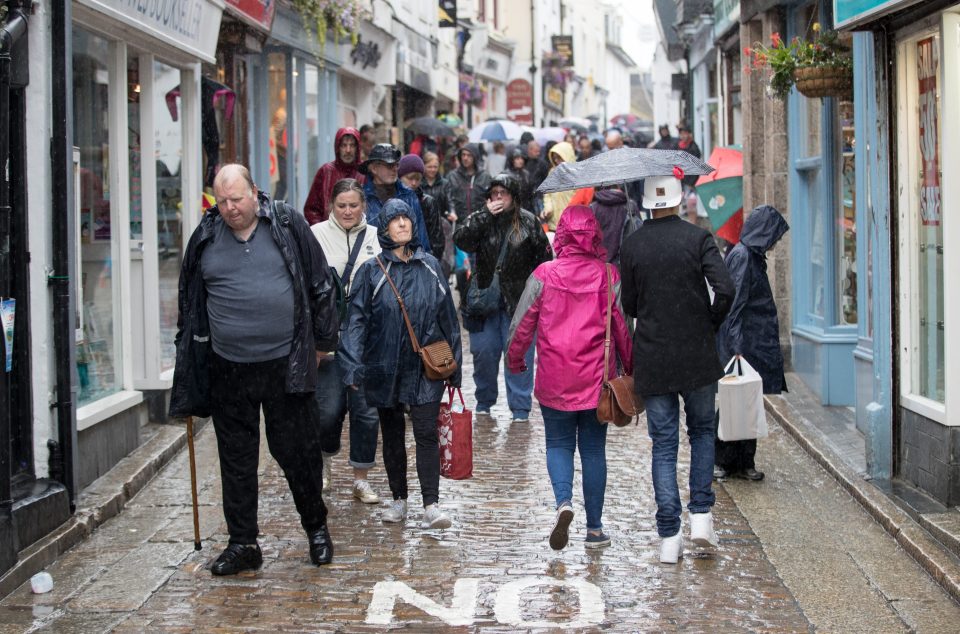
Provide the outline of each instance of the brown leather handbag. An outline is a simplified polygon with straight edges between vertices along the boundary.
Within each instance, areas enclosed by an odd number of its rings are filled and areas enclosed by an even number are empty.
[[[421,358],[426,378],[433,380],[445,380],[454,374],[458,368],[453,352],[449,343],[443,339],[425,346],[421,347],[416,336],[404,304],[399,292],[379,258],[375,258],[398,301],[414,350]]]
[[[623,375],[609,380],[609,366],[611,342],[611,330],[613,299],[613,289],[611,269],[607,263],[608,296],[604,350],[604,363],[603,380],[600,398],[597,408],[597,420],[602,423],[612,423],[618,426],[626,426],[645,409],[641,398],[635,393],[633,377],[629,375]]]

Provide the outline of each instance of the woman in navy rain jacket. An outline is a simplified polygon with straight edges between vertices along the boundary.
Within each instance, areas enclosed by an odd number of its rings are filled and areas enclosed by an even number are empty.
[[[449,343],[458,365],[462,365],[460,328],[451,294],[436,258],[420,246],[417,227],[410,207],[400,199],[390,199],[377,217],[378,237],[383,253],[359,266],[352,285],[349,313],[337,357],[347,386],[363,386],[368,404],[378,409],[381,430],[384,462],[394,502],[381,514],[384,522],[403,522],[407,511],[407,465],[404,408],[409,406],[416,447],[417,470],[424,506],[423,528],[448,528],[452,522],[438,507],[440,456],[436,423],[445,381],[425,378],[420,358],[413,348],[397,298],[384,276],[380,261],[400,293],[419,343],[424,346],[443,339]],[[453,386],[460,386],[461,374],[459,370],[447,380]]]
[[[735,355],[741,355],[762,376],[764,394],[778,394],[786,389],[784,373],[784,361],[780,345],[778,315],[767,273],[766,255],[789,229],[789,224],[773,206],[763,205],[754,209],[744,223],[739,243],[726,254],[725,261],[736,288],[736,294],[731,308],[719,331],[717,341],[719,355],[724,364]],[[755,469],[756,439],[726,442],[716,439],[714,477],[722,478],[730,475],[751,480],[762,480],[765,474]]]

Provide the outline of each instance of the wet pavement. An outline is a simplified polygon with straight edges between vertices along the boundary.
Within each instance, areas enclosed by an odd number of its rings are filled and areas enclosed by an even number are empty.
[[[260,514],[263,569],[231,577],[212,577],[206,567],[226,544],[214,434],[209,424],[197,437],[202,551],[194,552],[187,454],[182,452],[115,517],[48,567],[55,584],[50,594],[33,595],[27,583],[0,602],[0,632],[350,632],[392,629],[512,632],[523,630],[785,632],[822,631],[956,631],[960,608],[776,423],[758,451],[758,466],[769,474],[762,484],[732,481],[717,486],[716,526],[721,546],[712,554],[689,551],[677,566],[659,564],[650,469],[650,446],[643,417],[639,426],[611,429],[607,439],[608,477],[604,524],[614,544],[597,552],[583,548],[585,530],[578,475],[575,482],[575,516],[569,547],[557,554],[545,541],[553,521],[552,494],[546,472],[541,419],[536,407],[529,423],[511,424],[505,404],[475,422],[473,480],[441,482],[441,504],[455,519],[447,531],[422,531],[411,436],[408,443],[411,482],[410,515],[404,525],[382,525],[378,508],[351,499],[351,472],[344,453],[334,458],[329,524],[336,551],[333,565],[318,568],[309,564],[307,545],[285,481],[262,442]],[[380,466],[369,473],[376,492],[388,498],[385,473]],[[679,480],[686,482],[686,458],[682,456]],[[464,391],[472,408],[471,386]]]

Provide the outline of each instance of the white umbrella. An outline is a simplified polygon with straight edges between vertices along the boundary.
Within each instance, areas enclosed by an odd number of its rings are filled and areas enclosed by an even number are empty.
[[[508,120],[494,120],[478,125],[469,131],[468,137],[471,142],[492,141],[518,140],[523,133],[523,129],[517,124]]]

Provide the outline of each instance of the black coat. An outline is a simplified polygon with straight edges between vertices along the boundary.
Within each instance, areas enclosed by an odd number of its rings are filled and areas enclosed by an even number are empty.
[[[446,212],[441,208],[438,200],[431,195],[426,193],[421,188],[416,191],[426,226],[427,232],[431,247],[431,252],[437,260],[442,261],[444,252],[445,240],[442,223],[445,219]]]
[[[637,392],[642,395],[671,393],[700,388],[719,379],[724,373],[716,348],[716,332],[726,315],[734,296],[734,286],[711,233],[674,215],[663,218],[648,220],[623,243],[621,252],[622,304],[627,314],[637,318],[634,334],[634,379]],[[707,287],[708,281],[715,294],[712,304]]]
[[[528,278],[539,264],[552,260],[552,250],[540,224],[531,212],[523,209],[493,215],[485,208],[470,216],[465,222],[459,224],[454,234],[454,242],[458,248],[472,255],[472,271],[480,288],[487,288],[492,281],[503,240],[509,240],[500,276],[500,289],[508,312],[512,315],[521,296]],[[514,234],[514,219],[519,220],[519,235]]]
[[[725,262],[735,285],[736,293],[729,313],[718,332],[718,353],[725,364],[734,354],[741,354],[762,376],[764,393],[777,394],[785,390],[784,361],[780,344],[778,315],[768,277],[765,255],[789,229],[787,222],[777,210],[769,206],[759,206],[751,212],[742,229],[740,242],[727,253]]]
[[[286,225],[276,220],[268,197],[261,192],[259,196],[261,222],[266,222],[291,274],[294,294],[294,335],[288,362],[285,384],[287,393],[313,393],[316,387],[317,369],[315,350],[328,352],[336,350],[339,324],[332,277],[322,250],[303,215],[287,205],[288,220]],[[179,314],[176,338],[176,359],[169,411],[169,417],[199,416],[210,416],[210,394],[208,363],[211,348],[207,306],[207,295],[200,264],[203,251],[215,235],[218,224],[224,222],[216,206],[207,211],[188,243],[181,266],[178,302]]]

